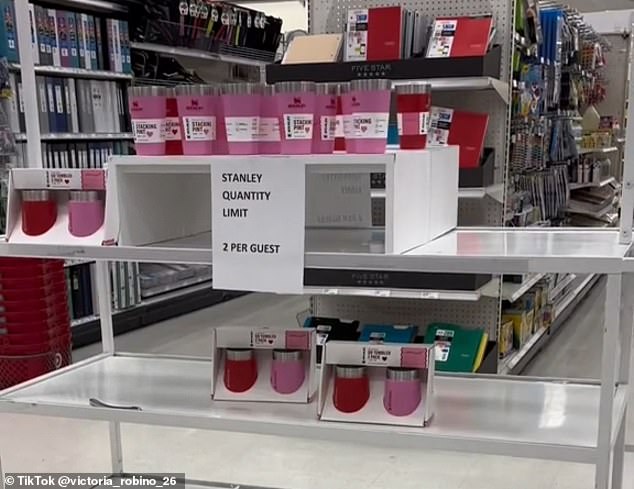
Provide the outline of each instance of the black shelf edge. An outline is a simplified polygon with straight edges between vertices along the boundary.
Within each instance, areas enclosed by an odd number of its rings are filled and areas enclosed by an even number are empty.
[[[486,77],[499,78],[501,61],[501,46],[496,45],[483,57],[437,58],[412,58],[395,60],[379,61],[291,64],[270,64],[266,66],[266,81],[270,84],[285,81],[343,82],[356,79],[381,78],[397,80],[466,77]]]
[[[210,287],[186,293],[176,298],[172,297],[167,298],[163,301],[158,300],[113,313],[113,327],[115,336],[151,325],[155,323],[176,317],[224,302],[247,294],[249,292],[242,292],[214,290]],[[101,334],[99,319],[72,327],[73,348],[77,348],[100,342]]]

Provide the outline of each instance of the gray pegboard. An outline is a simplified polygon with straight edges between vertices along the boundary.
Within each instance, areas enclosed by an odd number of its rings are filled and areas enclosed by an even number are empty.
[[[500,312],[500,301],[496,298],[483,297],[478,301],[471,302],[463,301],[406,299],[395,299],[355,297],[313,296],[312,301],[312,314],[318,316],[358,319],[362,323],[415,324],[419,326],[419,330],[422,335],[428,324],[435,322],[443,322],[457,324],[469,327],[485,328],[491,339],[496,339]]]

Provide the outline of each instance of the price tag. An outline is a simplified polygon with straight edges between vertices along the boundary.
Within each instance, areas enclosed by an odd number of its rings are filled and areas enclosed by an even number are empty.
[[[440,298],[440,294],[438,292],[422,291],[420,294],[420,298],[423,299],[438,299]]]
[[[290,163],[287,159],[246,158],[214,163],[212,167],[212,218],[213,278],[214,288],[221,289],[284,293],[301,293],[303,288],[305,217],[305,166],[297,162]]]

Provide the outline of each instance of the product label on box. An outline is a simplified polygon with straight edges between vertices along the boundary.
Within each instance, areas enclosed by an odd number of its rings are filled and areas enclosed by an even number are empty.
[[[183,124],[185,141],[212,141],[216,139],[216,118],[213,116],[183,116]]]
[[[132,128],[135,144],[161,143],[165,141],[165,119],[138,119],[136,120],[132,119]]]
[[[313,136],[313,124],[314,114],[284,114],[284,124],[285,136],[287,140],[310,140]]]
[[[278,340],[278,333],[269,331],[251,331],[251,346],[254,348],[271,348],[275,345]]]
[[[453,109],[437,107],[432,107],[429,126],[429,139],[428,141],[431,146],[447,146],[453,115]]]
[[[165,141],[179,141],[182,139],[180,122],[178,117],[167,117],[165,120]]]
[[[397,118],[398,132],[399,136],[408,135],[428,135],[430,116],[429,112],[412,112],[410,113],[398,113]]]
[[[259,129],[259,116],[254,116],[252,117],[225,117],[226,130],[227,134],[227,142],[253,142],[257,140]]]
[[[334,139],[336,135],[336,130],[337,120],[336,116],[330,116],[321,116],[320,123],[320,134],[321,140],[325,141],[329,141]]]
[[[48,170],[48,186],[51,188],[82,189],[81,184],[80,175],[74,172],[66,170]]]
[[[454,335],[454,331],[450,330],[442,330],[440,329],[436,331],[435,342],[435,360],[439,362],[446,362],[448,359]]]
[[[299,293],[303,291],[305,216],[305,166],[300,162],[290,165],[287,160],[268,158],[249,158],[245,157],[214,163],[212,167],[212,224],[213,276],[214,286],[220,289],[286,293]]]
[[[344,116],[342,115],[337,115],[335,118],[335,138],[343,138],[345,137],[344,126]]]
[[[263,117],[259,119],[259,129],[257,139],[262,142],[280,142],[279,119],[276,117]]]
[[[363,355],[363,363],[367,365],[374,366],[385,366],[390,365],[390,361],[393,354],[393,348],[387,347],[378,346],[369,346],[364,348]]]
[[[350,130],[351,132],[350,137],[356,139],[383,139],[387,138],[389,114],[385,113],[355,113],[352,117]]]
[[[454,19],[446,19],[448,20],[437,21],[435,22],[430,41],[430,46],[428,50],[427,58],[450,57],[451,50],[455,37],[458,21]]]

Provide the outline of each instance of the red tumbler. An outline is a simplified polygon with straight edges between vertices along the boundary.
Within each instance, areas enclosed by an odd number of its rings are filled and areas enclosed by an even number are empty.
[[[57,218],[57,203],[52,197],[50,191],[46,190],[22,190],[22,229],[25,234],[31,236],[37,236],[45,233],[53,226]]]
[[[226,357],[225,361],[224,382],[227,389],[232,392],[240,393],[249,390],[255,383],[257,379],[257,367],[254,350],[250,349],[227,349],[225,353]]]
[[[429,118],[431,103],[431,85],[427,84],[410,84],[396,87],[397,97],[397,118],[401,149],[425,149],[426,147],[429,124]]]
[[[335,374],[333,398],[333,402],[336,409],[345,413],[352,413],[361,410],[365,405],[369,398],[369,380],[366,374],[366,367],[362,366],[337,365],[335,368]]]

